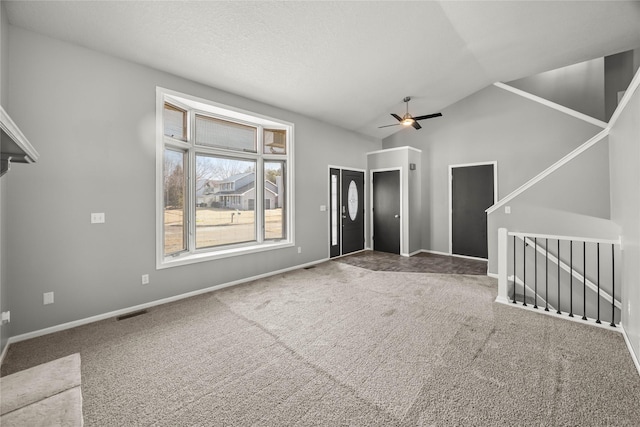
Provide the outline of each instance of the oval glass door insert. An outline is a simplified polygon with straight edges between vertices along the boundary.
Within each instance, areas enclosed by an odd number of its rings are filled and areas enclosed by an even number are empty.
[[[348,194],[348,209],[349,215],[352,221],[355,221],[358,211],[358,193],[356,183],[352,180],[349,185]]]

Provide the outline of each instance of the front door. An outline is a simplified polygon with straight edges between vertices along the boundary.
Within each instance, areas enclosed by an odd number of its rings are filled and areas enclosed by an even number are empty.
[[[364,172],[331,168],[329,185],[330,191],[329,199],[330,223],[330,256],[335,257],[364,249]]]
[[[342,177],[342,254],[346,254],[364,249],[364,172],[342,170]]]
[[[400,170],[373,172],[373,250],[400,254]]]
[[[479,165],[454,167],[451,170],[451,242],[453,254],[482,258],[488,258],[487,232],[487,216],[485,211],[494,204],[494,164]]]

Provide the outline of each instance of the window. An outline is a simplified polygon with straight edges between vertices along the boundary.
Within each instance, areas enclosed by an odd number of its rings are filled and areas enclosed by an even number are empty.
[[[164,230],[164,252],[168,254],[179,252],[186,249],[186,227],[185,204],[186,200],[185,175],[185,156],[184,152],[169,149],[165,149],[163,163],[163,211],[164,219],[163,224]]]
[[[196,248],[200,249],[239,243],[256,241],[256,212],[255,207],[250,205],[247,195],[252,196],[255,192],[254,187],[256,176],[256,161],[224,158],[201,154],[196,154],[196,177],[199,178],[201,187],[207,182],[218,182],[224,184],[220,189],[201,196],[200,201],[196,207]],[[196,194],[202,192],[196,187]]]
[[[164,106],[164,118],[163,123],[164,135],[166,136],[184,141],[186,140],[186,134],[187,112],[171,104],[165,103]]]
[[[293,223],[291,215],[293,124],[269,118],[164,89],[157,88],[158,105],[157,114],[158,131],[157,144],[158,168],[157,186],[158,202],[157,267],[161,268],[293,245]]]
[[[282,130],[272,129],[264,129],[264,153],[267,154],[269,153],[284,154],[286,153],[286,131]]]
[[[283,211],[285,200],[283,182],[285,170],[285,163],[282,161],[265,161],[264,166],[265,185],[264,189],[265,235],[265,239],[283,239],[285,236],[285,215],[283,215]]]
[[[200,145],[252,152],[256,152],[257,134],[257,129],[254,127],[205,116],[201,115],[196,115],[196,136],[195,138],[196,144]]]

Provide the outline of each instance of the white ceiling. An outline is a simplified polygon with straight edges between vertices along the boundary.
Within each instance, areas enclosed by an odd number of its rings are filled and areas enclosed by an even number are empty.
[[[205,84],[378,138],[383,138],[403,127],[377,128],[395,121],[388,113],[403,114],[403,96],[412,96],[410,110],[415,116],[436,112],[496,81],[508,81],[598,57],[640,47],[640,2],[604,1],[501,1],[376,1],[261,2],[249,1],[3,1],[11,24],[175,74]]]

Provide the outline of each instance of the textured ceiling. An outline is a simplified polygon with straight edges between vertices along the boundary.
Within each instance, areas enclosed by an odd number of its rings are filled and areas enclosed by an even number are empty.
[[[437,1],[414,2],[392,1],[249,2],[241,1],[3,1],[11,24],[162,70],[252,99],[317,118],[373,137],[384,138],[402,127],[376,128],[394,122],[389,113],[404,113],[403,96],[412,96],[410,110],[415,116],[436,112],[496,81],[508,81],[598,57],[640,47],[640,2],[604,1],[535,1],[531,2]]]

